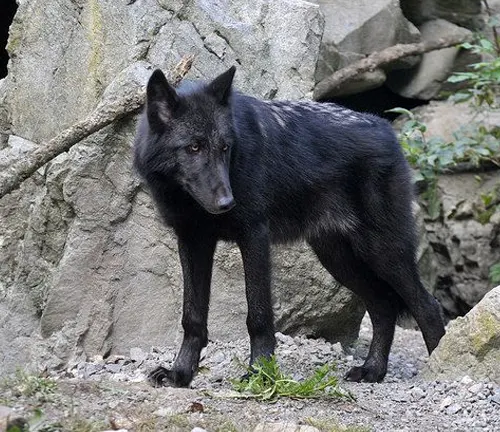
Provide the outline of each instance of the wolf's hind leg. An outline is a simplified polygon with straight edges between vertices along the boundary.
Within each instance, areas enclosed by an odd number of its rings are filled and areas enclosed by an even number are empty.
[[[429,353],[433,351],[438,344],[445,331],[441,308],[437,301],[425,288],[422,283],[419,275],[418,268],[411,251],[405,253],[398,249],[389,247],[383,254],[374,254],[370,259],[370,266],[377,274],[381,278],[387,282],[402,300],[417,322],[422,333]]]
[[[373,325],[373,336],[367,358],[362,366],[350,368],[344,379],[359,382],[381,382],[386,375],[388,358],[393,339],[398,311],[398,305],[399,301],[388,284],[376,276],[363,260],[359,259],[354,253],[348,239],[337,236],[328,236],[321,239],[314,239],[309,242],[323,265],[337,281],[361,297],[366,306]]]

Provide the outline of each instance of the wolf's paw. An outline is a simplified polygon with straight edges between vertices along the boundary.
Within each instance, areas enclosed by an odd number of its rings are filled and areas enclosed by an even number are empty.
[[[344,378],[346,381],[361,382],[380,382],[385,378],[386,371],[382,370],[373,367],[363,366],[358,367],[352,367],[346,374]]]
[[[174,370],[170,370],[160,366],[155,369],[149,373],[148,378],[152,385],[156,387],[160,387],[164,386],[171,387],[187,387],[190,383],[192,379],[192,375],[189,375],[181,371]]]

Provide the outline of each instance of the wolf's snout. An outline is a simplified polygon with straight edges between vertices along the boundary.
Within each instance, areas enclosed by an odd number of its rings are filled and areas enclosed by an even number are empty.
[[[220,212],[224,212],[228,211],[234,207],[236,203],[232,195],[228,195],[230,196],[224,196],[218,199],[216,203],[217,207]]]

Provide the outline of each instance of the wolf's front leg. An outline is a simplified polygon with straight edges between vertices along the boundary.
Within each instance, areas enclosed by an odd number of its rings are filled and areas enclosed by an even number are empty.
[[[161,367],[156,368],[149,376],[154,385],[159,386],[165,385],[170,386],[184,387],[189,385],[198,367],[200,352],[206,345],[208,341],[207,319],[208,315],[213,259],[216,242],[216,238],[203,233],[197,233],[192,231],[187,234],[178,234],[178,241],[179,253],[183,272],[184,284],[183,310],[182,323],[184,334],[182,345],[171,370]]]
[[[261,356],[268,357],[274,354],[275,345],[274,324],[271,296],[271,274],[269,233],[267,224],[262,223],[255,227],[238,241],[242,256],[245,274],[246,295],[248,305],[247,326],[250,338],[251,347],[250,366]]]

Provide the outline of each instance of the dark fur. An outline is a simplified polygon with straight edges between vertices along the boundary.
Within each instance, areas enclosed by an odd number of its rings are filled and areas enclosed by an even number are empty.
[[[398,314],[407,307],[421,328],[429,353],[435,348],[444,332],[439,305],[422,285],[415,262],[417,242],[412,211],[412,186],[409,169],[389,123],[372,115],[356,113],[333,104],[261,101],[231,90],[234,67],[210,83],[186,84],[176,91],[169,85],[160,71],[155,71],[148,84],[147,106],[139,124],[135,146],[135,166],[149,187],[164,220],[176,232],[184,278],[183,343],[172,370],[159,367],[150,376],[156,384],[189,385],[197,368],[200,352],[207,342],[207,319],[213,258],[216,242],[221,239],[236,242],[241,250],[244,265],[248,311],[247,324],[251,342],[251,364],[258,356],[269,356],[274,352],[275,342],[271,303],[269,242],[288,242],[304,239],[309,243],[326,269],[340,282],[363,298],[373,323],[374,333],[368,357],[362,366],[352,368],[345,377],[350,380],[376,382],[384,378]]]

